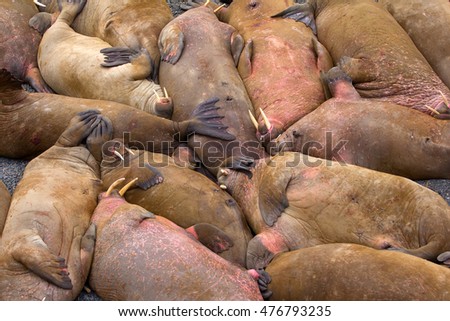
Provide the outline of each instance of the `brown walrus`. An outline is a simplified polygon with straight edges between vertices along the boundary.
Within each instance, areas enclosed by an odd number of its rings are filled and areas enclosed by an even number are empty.
[[[308,0],[309,6],[302,4],[295,5],[274,16],[281,17],[288,17],[309,23],[314,15],[319,41],[327,48],[335,63],[343,69],[352,79],[355,87],[363,98],[376,98],[412,108],[428,114],[433,114],[435,109],[450,116],[450,110],[447,102],[450,97],[450,90],[441,80],[407,34],[387,10],[373,0]]]
[[[226,127],[221,124],[221,117],[217,112],[218,107],[214,106],[215,100],[206,101],[199,105],[188,120],[181,122],[176,122],[152,115],[127,105],[109,101],[68,97],[60,95],[41,93],[29,93],[21,88],[20,83],[12,78],[9,73],[4,70],[0,70],[0,110],[2,114],[0,121],[0,133],[2,137],[2,144],[0,144],[0,156],[11,158],[31,158],[39,154],[52,146],[67,126],[72,118],[79,112],[91,109],[97,109],[104,115],[112,121],[115,137],[124,138],[128,145],[157,152],[167,153],[194,132],[231,141],[235,137],[226,132]]]
[[[360,167],[316,158],[301,153],[287,152],[269,159],[257,161],[251,181],[245,173],[230,169],[222,169],[218,180],[222,187],[227,189],[241,207],[249,225],[256,235],[248,244],[247,268],[264,268],[277,253],[327,243],[356,243],[379,249],[391,249],[400,251],[433,261],[438,261],[437,256],[450,250],[450,207],[441,196],[427,188],[405,178]]]
[[[70,26],[77,14],[82,10],[87,0],[76,0],[69,2],[65,0],[59,0],[62,6],[62,10],[55,22],[44,34],[39,46],[38,61],[42,76],[47,83],[56,93],[74,97],[108,100],[119,102],[138,108],[152,114],[167,118],[171,117],[173,106],[172,101],[163,91],[159,85],[147,79],[151,71],[151,61],[145,49],[135,51],[129,48],[122,48],[114,47],[99,38],[86,36],[75,32]]]
[[[240,58],[238,68],[255,110],[259,123],[259,133],[265,135],[270,134],[274,139],[291,125],[318,107],[326,99],[320,77],[320,71],[328,71],[333,65],[332,60],[324,46],[317,39],[311,29],[304,25],[300,25],[289,19],[273,19],[272,16],[294,4],[293,0],[282,1],[264,0],[235,0],[227,7],[216,12],[220,20],[228,23],[237,29],[242,35],[246,43],[244,50]],[[265,121],[260,109],[264,112],[269,122]],[[212,2],[209,6],[216,7]]]
[[[376,0],[376,2],[383,4],[396,20],[405,30],[414,42],[417,47],[446,85],[450,88],[450,40],[448,36],[448,28],[446,28],[450,23],[450,3],[446,0],[435,0],[431,1],[417,0]]]
[[[151,59],[151,68],[150,75],[153,80],[157,80],[158,70],[158,66],[160,62],[160,55],[158,47],[158,37],[161,30],[173,17],[172,13],[168,5],[166,0],[89,0],[81,13],[77,16],[72,25],[75,31],[88,36],[97,37],[115,47],[127,47],[135,51],[145,48]],[[38,8],[50,13],[57,13],[52,17],[47,17],[48,21],[47,24],[51,24],[51,20],[55,18],[60,10],[57,0],[43,0],[39,2],[47,6]]]
[[[41,40],[41,35],[28,26],[28,20],[39,11],[32,1],[22,1],[0,0],[0,12],[2,13],[0,19],[0,69],[6,69],[18,80],[29,83],[36,91],[43,92],[53,92],[45,83],[38,68],[37,59],[38,47]]]
[[[450,121],[437,119],[418,111],[388,102],[361,98],[353,86],[350,78],[341,71],[338,67],[334,67],[328,72],[327,76],[333,98],[326,101],[317,109],[294,124],[275,140],[265,146],[273,154],[280,150],[301,152],[315,157],[343,162],[414,179],[450,178]]]
[[[55,145],[28,163],[22,178],[14,192],[2,236],[2,243],[0,249],[0,300],[73,300],[79,295],[87,279],[94,251],[95,226],[89,222],[97,203],[97,197],[102,188],[99,165],[86,147],[81,145],[98,126],[104,127],[104,131],[108,132],[109,124],[96,110],[81,113],[74,117]]]
[[[108,142],[108,150],[103,151],[103,160],[101,164],[101,176],[104,186],[109,186],[119,177],[123,177],[129,180],[137,178],[136,186],[129,189],[125,196],[126,200],[132,204],[136,204],[156,214],[164,217],[185,229],[199,223],[205,223],[212,224],[224,232],[231,239],[232,245],[229,249],[223,249],[218,255],[234,263],[245,266],[247,246],[252,237],[251,232],[240,208],[228,193],[224,192],[213,182],[203,175],[181,164],[176,164],[174,158],[161,154],[134,150],[132,155],[118,139]],[[114,150],[120,154],[113,154]]]
[[[159,42],[162,59],[159,76],[161,85],[166,88],[174,103],[174,112],[171,118],[176,121],[185,120],[198,102],[213,97],[219,98],[217,105],[221,107],[224,114],[224,124],[229,125],[228,131],[236,137],[235,141],[212,140],[206,137],[195,135],[189,141],[189,145],[195,152],[203,163],[215,177],[221,164],[235,156],[249,156],[253,158],[265,157],[265,151],[259,145],[249,113],[253,107],[247,94],[245,86],[236,68],[237,60],[244,44],[242,38],[233,27],[218,20],[212,9],[205,7],[199,7],[188,11],[177,17],[167,24],[161,32]]]
[[[379,300],[410,301],[414,300],[427,301],[450,300],[450,269],[423,259],[397,252],[382,250],[377,250],[357,244],[324,244],[280,254],[276,256],[265,270],[271,277],[271,281],[268,287],[272,292],[271,300],[289,300],[302,301],[313,300],[322,301]]]
[[[247,271],[231,263],[217,255],[192,237],[189,233],[166,218],[154,214],[139,206],[127,203],[116,191],[108,192],[99,195],[99,203],[92,217],[92,221],[97,227],[96,247],[88,284],[101,298],[108,300],[162,300],[166,301],[185,300],[263,300],[257,280],[261,277],[256,270]]]
[[[3,181],[0,181],[0,240],[3,230],[4,226],[8,212],[11,198],[11,196]]]

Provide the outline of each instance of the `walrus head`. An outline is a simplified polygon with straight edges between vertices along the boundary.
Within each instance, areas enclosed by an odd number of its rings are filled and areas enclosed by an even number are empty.
[[[218,183],[223,190],[228,190],[234,186],[236,181],[237,177],[244,174],[251,180],[253,174],[251,170],[254,165],[254,159],[249,157],[243,156],[237,156],[228,158],[223,162],[219,170],[217,175],[217,179]]]

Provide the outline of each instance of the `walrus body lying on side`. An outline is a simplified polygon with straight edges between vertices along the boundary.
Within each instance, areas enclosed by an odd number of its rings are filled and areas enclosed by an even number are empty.
[[[374,249],[356,244],[324,244],[279,254],[272,261],[265,270],[271,277],[271,281],[268,287],[272,292],[271,300],[287,300],[302,301],[313,300],[322,301],[329,300],[334,301],[367,300],[372,301],[379,300],[410,301],[414,300],[427,301],[450,300],[450,269],[417,257],[393,251]]]
[[[128,204],[115,190],[111,193],[106,192],[99,196],[99,203],[91,220],[97,227],[97,238],[94,258],[89,279],[90,287],[102,298],[108,300],[162,300],[167,301],[182,300],[263,300],[256,278],[260,275],[254,270],[247,271],[222,258],[196,240],[186,231],[163,217],[154,214],[137,205]]]
[[[86,0],[75,0],[69,3],[64,0],[59,0],[63,3],[62,11],[53,25],[44,33],[39,47],[38,62],[43,78],[56,93],[74,97],[108,100],[123,103],[165,118],[170,118],[172,113],[172,101],[165,94],[159,85],[147,79],[152,69],[150,58],[145,49],[137,51],[126,48],[113,47],[108,43],[99,38],[86,36],[75,32],[70,26],[77,14],[82,10]]]
[[[194,132],[231,141],[235,137],[226,132],[226,128],[220,122],[220,117],[213,101],[201,103],[185,122],[176,122],[153,115],[124,104],[103,100],[85,99],[45,93],[29,93],[21,88],[20,83],[12,78],[9,73],[4,70],[0,70],[0,112],[2,116],[0,120],[0,132],[2,139],[0,146],[0,156],[11,158],[31,158],[50,148],[56,142],[71,120],[77,113],[92,109],[97,109],[112,122],[115,137],[123,138],[128,145],[157,152],[168,153],[179,144],[179,140],[186,140],[188,136]]]
[[[116,140],[108,142],[114,150],[120,153],[124,159],[123,161],[115,154],[104,152],[101,165],[102,179],[104,185],[109,186],[119,177],[124,177],[128,180],[138,178],[135,187],[131,187],[125,195],[126,200],[132,204],[136,204],[158,215],[166,218],[183,228],[188,228],[196,224],[203,223],[212,224],[224,232],[230,239],[232,246],[227,249],[221,249],[220,256],[236,264],[246,266],[247,243],[253,238],[251,232],[239,206],[231,197],[207,177],[191,169],[175,163],[174,158],[161,154],[135,150],[133,155],[126,150],[121,142]],[[204,234],[210,234],[207,230]]]
[[[99,126],[107,126],[96,111],[86,111],[74,117],[55,145],[28,163],[22,178],[14,192],[2,236],[0,251],[0,300],[74,300],[80,293],[87,279],[94,251],[95,226],[89,223],[91,216],[97,204],[97,197],[102,188],[99,165],[86,147],[80,145]]]
[[[400,251],[433,261],[446,261],[450,252],[450,207],[441,196],[427,188],[405,178],[360,167],[321,159],[295,152],[286,152],[266,160],[258,160],[252,172],[253,176],[250,180],[245,173],[230,169],[222,169],[218,180],[222,187],[227,189],[241,207],[249,225],[257,235],[248,244],[247,268],[260,268],[266,266],[275,254],[301,248],[328,243],[355,243],[379,249],[391,249]]]
[[[338,67],[334,67],[327,75],[333,97],[325,102],[317,109],[294,124],[275,140],[266,145],[266,149],[273,154],[281,150],[286,151],[294,151],[324,159],[334,160],[406,177],[412,179],[450,178],[450,121],[435,118],[415,110],[405,108],[399,105],[388,102],[362,98],[351,84],[351,79],[340,71]]]

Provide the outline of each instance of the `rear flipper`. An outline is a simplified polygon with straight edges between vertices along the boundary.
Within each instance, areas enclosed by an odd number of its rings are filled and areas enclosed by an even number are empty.
[[[389,250],[397,251],[415,256],[431,261],[435,261],[437,260],[442,262],[450,259],[450,252],[446,252],[439,254],[439,250],[442,245],[435,242],[429,242],[429,243],[419,248],[415,249],[409,249],[397,247],[390,247],[386,249]]]
[[[56,15],[45,12],[40,12],[36,14],[29,20],[29,26],[36,30],[37,31],[42,35],[49,29],[54,22],[55,20],[55,16]]]
[[[224,232],[215,226],[211,224],[205,223],[199,223],[185,230],[193,235],[196,239],[208,248],[215,253],[221,253],[227,250],[233,246],[233,242],[229,236]]]
[[[339,67],[332,67],[328,72],[321,74],[322,81],[327,88],[330,95],[332,97],[344,99],[355,100],[361,98],[359,94],[354,87],[352,83],[352,78]]]
[[[314,16],[314,10],[312,6],[308,3],[302,3],[300,4],[296,4],[275,15],[271,16],[271,18],[275,18],[279,17],[292,19],[296,21],[304,23],[306,26],[310,27],[314,34],[317,35],[317,29]]]
[[[31,87],[37,91],[38,92],[50,93],[54,93],[52,89],[47,85],[41,75],[40,71],[37,67],[33,67],[29,69],[28,69],[27,73],[25,77],[25,81],[29,83]]]
[[[64,289],[72,289],[72,283],[68,272],[66,263],[64,258],[58,256],[51,253],[47,245],[37,233],[36,235],[33,231],[29,230],[23,232],[17,236],[16,240],[10,252],[12,256],[17,262],[21,263],[31,271],[45,280],[58,286]]]
[[[105,56],[104,62],[100,65],[107,68],[116,67],[126,64],[131,64],[131,79],[136,80],[141,80],[146,79],[151,76],[154,68],[154,63],[151,58],[148,52],[145,48],[140,51],[136,51],[131,49],[127,47],[108,47],[110,48],[105,48],[99,51]]]

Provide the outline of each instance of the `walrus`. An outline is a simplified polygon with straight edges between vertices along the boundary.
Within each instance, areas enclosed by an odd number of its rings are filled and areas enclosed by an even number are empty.
[[[325,77],[330,87],[333,98],[326,101],[320,107],[297,122],[276,139],[266,144],[267,151],[273,154],[279,151],[298,151],[315,157],[343,162],[406,177],[414,180],[438,178],[450,178],[450,143],[447,138],[450,137],[450,121],[438,119],[440,115],[433,117],[412,109],[388,102],[362,98],[352,85],[352,80],[338,67],[333,67]]]
[[[450,96],[450,90],[441,80],[407,34],[387,10],[373,0],[308,0],[306,4],[297,4],[275,15],[279,20],[283,17],[291,18],[311,24],[311,18],[315,21],[318,39],[328,50],[334,62],[344,70],[352,79],[355,87],[363,98],[380,99],[418,110],[428,114],[433,114],[437,111],[449,115],[448,100]]]
[[[0,249],[0,300],[73,300],[79,295],[87,279],[94,251],[95,226],[89,222],[97,203],[97,197],[102,188],[99,164],[83,144],[99,125],[105,133],[111,131],[111,127],[107,119],[103,118],[97,111],[90,110],[80,113],[74,117],[67,128],[52,147],[35,158],[28,163],[21,180],[14,191],[2,236],[2,243]]]
[[[275,257],[265,270],[272,277],[268,287],[272,292],[271,300],[283,300],[306,301],[310,300],[325,301],[380,301],[411,301],[415,300],[426,301],[450,300],[450,269],[420,258],[393,251],[379,250],[357,244],[324,244],[279,254]]]
[[[104,300],[162,300],[166,301],[181,300],[263,300],[257,280],[266,281],[265,274],[254,270],[248,271],[231,263],[217,255],[192,237],[189,233],[166,218],[156,215],[137,205],[127,203],[121,195],[127,191],[122,189],[120,193],[109,190],[99,196],[99,203],[92,217],[92,222],[96,225],[97,231],[96,247],[89,280],[90,287]]]
[[[115,137],[123,138],[129,146],[156,152],[170,153],[183,141],[187,141],[188,136],[193,133],[197,133],[226,140],[233,140],[235,137],[226,131],[226,127],[221,122],[222,116],[218,112],[219,107],[215,105],[216,99],[208,100],[201,103],[186,121],[176,122],[153,115],[124,104],[102,100],[76,98],[60,95],[44,93],[30,93],[22,89],[19,81],[15,80],[6,70],[0,70],[0,111],[3,115],[0,119],[0,133],[2,137],[2,144],[0,144],[0,156],[11,158],[33,158],[49,148],[56,142],[71,120],[77,113],[91,109],[97,109],[106,117],[111,120]]]
[[[249,225],[256,235],[248,244],[247,268],[263,268],[268,264],[275,254],[325,243],[355,243],[379,249],[388,249],[400,251],[432,261],[446,260],[447,254],[438,259],[442,253],[450,253],[450,208],[446,201],[437,193],[406,178],[361,167],[317,158],[296,152],[287,152],[275,156],[268,160],[254,161],[251,180],[237,165],[238,171],[231,168],[221,168],[218,180],[219,184],[229,192],[241,207]],[[249,168],[253,165],[248,160],[244,160]]]
[[[207,4],[218,10],[216,14],[220,20],[230,24],[240,33],[245,41],[245,47],[240,57],[238,68],[254,107],[258,125],[259,133],[263,135],[271,134],[274,139],[297,121],[318,107],[326,98],[320,76],[321,71],[326,72],[333,66],[333,62],[327,50],[317,39],[310,28],[305,25],[300,25],[289,19],[273,19],[272,16],[294,4],[293,0],[284,1],[262,0],[234,0],[228,7],[219,9],[215,3]]]
[[[159,85],[147,79],[151,71],[151,61],[148,53],[145,48],[136,51],[126,47],[114,47],[99,38],[82,35],[74,31],[70,26],[76,16],[84,7],[86,0],[76,0],[69,2],[65,0],[59,0],[62,10],[55,22],[44,34],[39,46],[38,57],[38,64],[45,81],[56,93],[74,97],[94,99],[111,100],[132,106],[158,116],[170,119],[173,107],[171,98],[167,96]]]
[[[448,0],[435,0],[431,1],[415,0],[377,0],[374,2],[379,2],[386,8],[409,35],[417,47],[427,60],[445,84],[450,88],[450,53],[448,49],[450,46],[450,41],[448,37],[448,29],[444,28],[450,24],[450,5]]]
[[[142,47],[148,52],[151,62],[150,79],[157,82],[158,68],[160,61],[160,55],[158,47],[158,36],[164,26],[174,18],[166,0],[89,0],[81,13],[77,16],[72,25],[73,29],[77,32],[87,36],[96,37],[100,38],[114,47],[126,47],[138,52]],[[57,0],[42,0],[41,2],[45,7],[40,6],[39,10],[50,13],[46,18],[49,26],[52,20],[55,20],[60,10]],[[38,28],[35,21],[31,21],[31,24]]]
[[[178,163],[171,157],[163,154],[139,150],[129,150],[121,141],[116,139],[109,142],[104,146],[103,157],[101,164],[101,176],[104,186],[109,186],[119,177],[123,177],[129,180],[137,178],[137,183],[126,192],[125,197],[129,203],[138,205],[150,211],[166,218],[183,228],[188,228],[199,223],[205,223],[212,224],[224,232],[230,239],[232,246],[218,253],[222,257],[236,264],[245,266],[247,244],[253,237],[240,208],[230,195],[222,190],[208,178],[185,165]],[[206,230],[204,234],[210,234]]]
[[[173,98],[174,110],[171,120],[178,121],[185,120],[198,102],[213,97],[219,98],[217,105],[221,107],[224,113],[223,123],[228,126],[228,131],[236,137],[235,141],[212,140],[206,137],[195,135],[189,140],[189,145],[215,179],[220,166],[235,156],[246,156],[254,158],[266,157],[265,152],[257,139],[249,113],[253,113],[253,107],[249,98],[244,84],[236,68],[236,63],[244,45],[242,37],[233,27],[218,20],[211,8],[201,6],[188,11],[180,15],[167,24],[161,32],[159,40],[162,61],[160,66],[159,77],[161,86],[167,89],[168,93]]]
[[[39,70],[37,62],[37,56],[39,44],[41,40],[41,35],[28,26],[28,20],[39,11],[32,1],[22,1],[0,0],[0,10],[2,13],[0,19],[0,69],[7,69],[16,79],[29,84],[38,92],[52,92],[43,79]]]
[[[9,208],[11,197],[11,196],[7,188],[3,182],[4,181],[0,181],[0,240],[2,234],[5,222]]]

